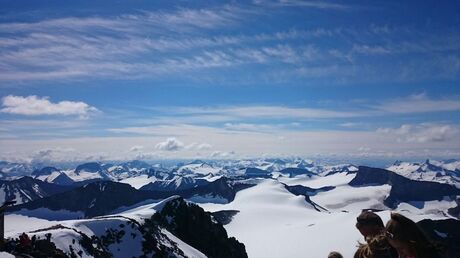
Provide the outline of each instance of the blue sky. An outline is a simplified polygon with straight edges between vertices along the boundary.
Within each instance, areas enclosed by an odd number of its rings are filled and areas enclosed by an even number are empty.
[[[368,158],[383,159],[459,158],[460,154],[460,3],[456,1],[313,1],[289,0],[269,1],[257,0],[220,2],[196,1],[73,1],[1,1],[0,24],[0,159],[49,161],[106,159],[229,158],[277,156]]]

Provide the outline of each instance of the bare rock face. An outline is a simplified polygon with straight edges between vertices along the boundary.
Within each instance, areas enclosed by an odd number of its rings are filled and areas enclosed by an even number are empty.
[[[151,221],[165,228],[183,241],[200,251],[210,258],[243,258],[248,257],[244,245],[232,237],[229,238],[226,231],[223,226],[212,218],[211,213],[205,211],[200,207],[191,203],[187,203],[183,198],[179,197],[166,203],[162,210],[157,212],[152,216]]]

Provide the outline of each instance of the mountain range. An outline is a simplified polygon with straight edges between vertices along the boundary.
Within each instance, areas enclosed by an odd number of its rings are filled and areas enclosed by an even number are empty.
[[[126,257],[127,246],[131,246],[138,257],[154,252],[175,257],[223,257],[221,252],[234,255],[229,257],[299,257],[295,254],[310,252],[315,257],[323,256],[333,249],[340,250],[345,256],[352,256],[355,243],[360,239],[359,232],[354,231],[353,221],[362,209],[377,210],[384,220],[389,218],[390,212],[399,212],[417,221],[431,220],[426,230],[439,236],[456,236],[442,221],[446,220],[454,229],[459,217],[460,191],[456,182],[456,161],[435,162],[431,160],[421,163],[397,162],[385,169],[351,164],[327,165],[317,165],[310,161],[277,159],[221,161],[198,161],[172,166],[152,165],[139,161],[112,163],[93,162],[80,164],[73,169],[60,169],[56,167],[36,168],[23,177],[15,171],[14,175],[5,170],[6,180],[0,180],[5,200],[15,199],[18,204],[8,209],[6,235],[12,237],[24,232],[42,237],[49,233],[56,250],[69,256],[73,253],[82,257]],[[453,240],[441,238],[449,247],[449,252],[456,253]],[[419,173],[435,173],[441,173],[439,177],[413,176]],[[328,245],[311,245],[318,239],[327,240]],[[330,237],[337,230],[348,233],[343,236]],[[198,228],[185,227],[198,222]],[[218,244],[212,241],[220,239]]]

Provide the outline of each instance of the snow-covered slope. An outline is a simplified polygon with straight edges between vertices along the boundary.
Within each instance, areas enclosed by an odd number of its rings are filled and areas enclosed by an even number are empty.
[[[329,252],[333,250],[341,252],[344,257],[353,257],[358,241],[363,241],[362,236],[355,228],[356,216],[364,209],[372,208],[384,210],[378,213],[385,221],[389,219],[391,210],[382,203],[390,191],[391,185],[353,187],[347,184],[357,175],[342,173],[337,173],[329,176],[312,178],[278,178],[285,183],[291,185],[302,185],[314,188],[329,186],[336,187],[329,191],[319,192],[309,198],[316,203],[327,209],[327,211],[320,212],[312,208],[302,196],[295,196],[288,192],[281,182],[270,179],[263,179],[261,183],[254,187],[238,192],[233,202],[224,205],[214,204],[199,204],[210,212],[222,210],[235,210],[239,211],[230,223],[225,226],[230,235],[235,237],[246,244],[249,257],[261,258],[266,257],[280,258],[285,257],[326,257]],[[438,219],[443,219],[447,216],[441,212],[456,205],[454,201],[447,200],[418,203],[401,203],[395,210],[417,221],[425,218]]]
[[[6,237],[18,237],[22,232],[26,232],[30,236],[34,235],[38,238],[45,239],[47,234],[51,234],[51,241],[55,244],[57,248],[63,251],[68,255],[73,254],[79,254],[78,257],[88,258],[95,257],[93,251],[110,253],[115,258],[138,257],[144,254],[143,247],[144,237],[141,229],[141,225],[144,221],[135,217],[113,216],[82,220],[52,221],[43,220],[13,214],[6,216]],[[188,257],[202,258],[207,257],[199,251],[182,241],[163,228],[156,234],[154,239],[158,248],[174,257]],[[149,215],[151,216],[156,210],[150,210]],[[27,227],[16,227],[16,225],[27,225]],[[98,241],[91,241],[90,239],[101,239]]]
[[[160,257],[173,257],[206,258],[205,252],[218,251],[220,246],[227,247],[236,242],[239,249],[245,252],[235,240],[229,239],[220,225],[212,221],[210,215],[194,204],[186,203],[181,197],[173,196],[162,201],[134,207],[117,214],[89,219],[54,221],[40,219],[14,214],[6,215],[6,238],[16,238],[23,232],[41,239],[45,239],[47,234],[51,234],[51,241],[61,250],[68,255],[75,254],[79,257],[112,257],[116,258],[137,257],[150,257],[154,254]],[[194,217],[201,217],[194,222],[201,232],[197,236],[193,236],[194,233],[189,231],[188,222],[183,220]],[[197,238],[208,234],[214,236],[205,240],[192,241],[196,249],[177,236],[182,236],[187,242],[191,241],[190,237]],[[172,231],[165,229],[169,227]],[[239,255],[238,257],[248,257]]]
[[[63,172],[62,172],[58,169],[54,167],[45,167],[39,170],[35,170],[32,174],[34,178],[45,182],[58,184],[59,185],[71,185],[75,182]]]

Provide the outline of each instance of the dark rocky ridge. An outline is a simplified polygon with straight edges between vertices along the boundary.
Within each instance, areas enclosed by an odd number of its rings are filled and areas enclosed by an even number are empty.
[[[300,195],[305,197],[306,202],[312,205],[315,210],[320,211],[326,211],[328,210],[319,205],[311,200],[310,197],[315,195],[319,192],[329,191],[335,189],[335,187],[333,186],[329,186],[323,187],[316,189],[300,185],[289,186],[289,185],[284,184],[285,188],[290,192],[295,195],[298,196]]]
[[[294,177],[298,175],[306,175],[309,177],[316,176],[317,174],[310,171],[310,170],[303,168],[284,168],[286,169],[282,169],[280,172],[284,174],[289,174],[289,177]]]
[[[86,217],[91,217],[105,215],[118,208],[123,206],[127,207],[149,199],[160,200],[171,196],[178,195],[187,198],[197,195],[201,196],[210,195],[226,198],[229,202],[233,200],[237,191],[244,189],[253,185],[239,184],[232,184],[231,180],[226,178],[222,178],[203,186],[185,190],[173,191],[154,191],[138,190],[127,184],[109,181],[101,181],[95,182],[73,189],[69,191],[60,193],[10,208],[10,211],[16,211],[24,208],[30,210],[41,208],[47,208],[51,210],[57,210],[80,211],[84,213]]]

